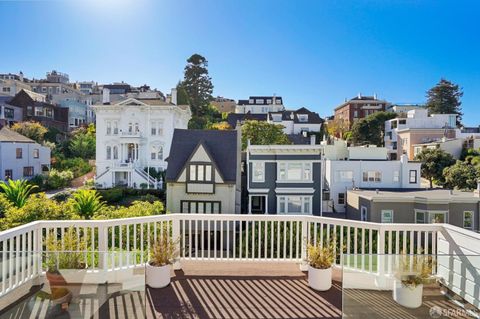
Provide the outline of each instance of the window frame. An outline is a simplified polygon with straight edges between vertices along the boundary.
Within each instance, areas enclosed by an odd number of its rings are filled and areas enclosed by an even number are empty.
[[[384,209],[386,210],[381,210],[381,223],[393,223],[394,221],[394,211],[391,209]],[[390,213],[390,221],[386,221],[386,219],[384,215],[386,213]]]
[[[418,181],[418,174],[417,170],[409,170],[409,184],[416,184]],[[412,172],[415,173],[414,176],[414,181],[412,181]]]
[[[265,162],[261,161],[253,161],[252,164],[252,182],[259,183],[265,182]],[[260,168],[261,172],[261,175],[257,175],[256,173],[258,172],[257,169]],[[255,165],[260,165],[260,167],[255,167],[257,166]]]
[[[463,211],[463,228],[466,229],[473,230],[474,228],[474,211]],[[471,214],[470,219],[471,219],[470,221],[471,225],[468,227],[465,226],[466,217],[466,213],[467,213]]]
[[[36,149],[33,149],[33,157],[34,159],[38,159],[40,157],[40,153],[38,148],[34,148]]]
[[[277,183],[313,183],[313,162],[297,161],[283,161],[277,163]],[[291,165],[301,165],[301,169],[300,173],[301,177],[300,179],[290,179],[288,174]],[[307,179],[305,176],[307,171],[309,175]],[[282,175],[282,170],[284,172]]]
[[[20,146],[20,148],[16,148],[16,159],[22,159],[23,157],[23,150]]]
[[[212,164],[210,163],[200,163],[192,162],[188,164],[187,182],[190,183],[213,183],[214,179],[214,168]],[[202,166],[202,179],[199,179],[199,172],[198,167]],[[206,173],[207,171],[211,171],[208,177]],[[210,166],[209,170],[205,167]],[[195,177],[193,178],[192,179],[192,174]],[[192,170],[192,167],[194,167],[194,170]]]
[[[33,177],[34,175],[34,167],[32,166],[24,166],[23,169],[23,176],[26,177]],[[30,172],[31,170],[31,174]]]
[[[342,192],[341,192],[337,194],[337,204],[340,205],[345,205],[346,201],[346,193]]]
[[[298,194],[300,195],[281,195],[277,196],[277,214],[282,214],[286,215],[290,214],[294,214],[309,215],[313,214],[313,196],[308,196]],[[300,198],[300,211],[290,211],[289,206],[290,198]],[[308,210],[306,210],[306,205],[308,205]]]
[[[212,201],[192,200],[180,200],[180,212],[183,214],[222,214],[222,205],[221,201]],[[202,212],[199,212],[200,205],[202,208]],[[184,211],[185,205],[186,204],[187,212]],[[191,212],[194,210],[196,212]]]
[[[362,174],[362,181],[368,183],[381,183],[382,181],[382,172],[380,171],[363,171]]]

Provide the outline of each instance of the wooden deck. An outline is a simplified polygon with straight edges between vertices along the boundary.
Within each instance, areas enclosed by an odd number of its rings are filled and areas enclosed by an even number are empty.
[[[317,292],[307,287],[306,274],[300,271],[298,265],[285,263],[215,262],[197,262],[182,262],[183,270],[174,272],[171,285],[162,289],[143,289],[143,284],[139,285],[133,284],[132,289],[118,284],[81,285],[81,294],[71,302],[67,309],[62,309],[62,305],[54,305],[51,300],[48,286],[36,286],[30,294],[7,309],[0,310],[0,318],[166,318],[342,318],[342,293],[340,271],[335,271],[332,289],[327,292]],[[391,291],[380,291],[348,289],[343,292],[343,317],[348,318],[398,318],[402,319],[431,318],[430,309],[435,306],[441,309],[460,309],[439,293],[438,286],[425,289],[423,306],[413,310],[401,307],[392,300]]]

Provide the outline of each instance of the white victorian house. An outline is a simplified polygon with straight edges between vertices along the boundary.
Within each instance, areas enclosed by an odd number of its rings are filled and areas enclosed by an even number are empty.
[[[165,171],[167,167],[166,159],[170,152],[174,129],[179,128],[186,129],[191,116],[189,105],[176,105],[176,90],[172,90],[172,98],[170,103],[158,98],[152,99],[142,99],[128,98],[111,104],[108,90],[104,89],[103,105],[93,105],[96,116],[96,183],[98,187],[108,188],[116,186],[125,186],[134,188],[157,187],[158,181],[144,171],[152,168],[158,171]]]

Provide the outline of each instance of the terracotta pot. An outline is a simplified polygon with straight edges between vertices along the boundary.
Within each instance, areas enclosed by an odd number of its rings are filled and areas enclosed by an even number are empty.
[[[332,285],[332,269],[331,267],[327,269],[318,269],[313,267],[309,265],[308,272],[308,282],[309,286],[315,290],[322,291],[326,291],[330,289]]]
[[[166,265],[158,267],[156,266],[152,266],[149,262],[146,265],[146,283],[149,287],[154,288],[162,288],[168,286],[170,283],[170,275],[171,265]]]
[[[47,279],[49,282],[50,286],[64,286],[67,284],[65,278],[59,273],[52,273],[47,271],[46,274]]]

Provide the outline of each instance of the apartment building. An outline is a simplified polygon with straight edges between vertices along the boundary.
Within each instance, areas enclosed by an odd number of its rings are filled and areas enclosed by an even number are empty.
[[[414,145],[435,141],[444,138],[456,138],[456,114],[435,114],[429,115],[427,109],[415,109],[407,112],[407,116],[403,118],[396,118],[385,122],[385,134],[384,139],[386,148],[388,149],[389,157],[392,160],[400,158],[401,154],[406,154],[409,160],[413,160],[415,155],[414,149]]]
[[[345,102],[334,109],[334,119],[337,121],[342,121],[346,128],[350,129],[355,121],[359,119],[364,118],[376,112],[385,111],[386,107],[391,104],[384,100],[378,99],[376,95],[370,96],[364,96],[361,94],[357,94],[359,95],[349,100],[345,100]]]

